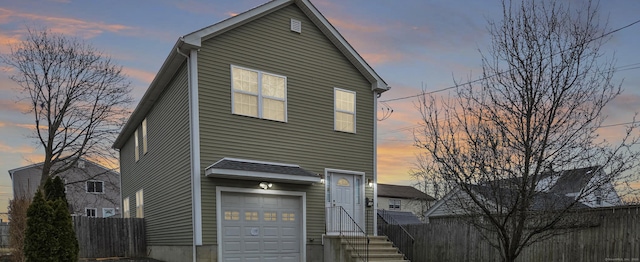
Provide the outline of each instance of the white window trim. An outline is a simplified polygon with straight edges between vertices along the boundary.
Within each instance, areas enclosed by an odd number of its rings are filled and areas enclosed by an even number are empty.
[[[357,104],[357,95],[355,91],[348,90],[340,88],[334,87],[334,94],[333,98],[334,110],[334,131],[336,131],[346,133],[351,133],[355,134],[357,129],[357,124],[356,126],[357,120],[357,116],[356,112]],[[341,91],[349,93],[352,93],[354,96],[354,107],[353,112],[346,111],[338,109],[336,104],[336,91]],[[337,127],[336,122],[337,118],[336,117],[338,112],[343,113],[349,114],[353,114],[353,132],[345,131],[341,130],[337,130]]]
[[[85,213],[84,215],[88,217],[98,217],[97,208],[85,208]],[[88,210],[93,210],[93,211],[95,215],[96,216],[88,216],[87,211],[90,211]]]
[[[288,80],[286,76],[258,70],[239,66],[234,65],[230,65],[231,87],[231,97],[232,114],[250,117],[257,118],[279,122],[288,122],[288,113],[287,84]],[[246,92],[242,90],[236,90],[234,87],[234,82],[233,69],[236,68],[250,71],[258,73],[257,82],[258,92],[257,96],[258,104],[258,117],[245,115],[235,113],[235,108],[234,104],[235,98],[234,94],[237,92],[238,93],[250,95],[257,95],[252,93]],[[275,97],[266,96],[262,94],[262,75],[265,74],[284,78],[284,97],[283,99]],[[265,98],[284,102],[284,121],[269,119],[263,117],[262,102],[263,98]]]
[[[130,199],[129,197],[125,197],[123,201],[123,215],[122,213],[123,218],[130,218]]]
[[[144,118],[141,125],[142,127],[142,139],[143,155],[145,155],[148,151],[148,146],[147,141],[148,143],[147,134],[147,118]]]
[[[135,159],[136,163],[139,159],[139,136],[137,128],[134,133],[135,146],[134,151]]]
[[[85,184],[85,190],[87,193],[96,194],[104,194],[105,192],[105,185],[104,181],[98,180],[87,180]],[[91,182],[95,183],[97,182],[102,184],[102,192],[89,192],[88,182],[89,183]]]
[[[402,209],[402,200],[400,199],[395,198],[391,198],[388,200],[389,204],[389,210],[396,211],[401,211]],[[395,204],[397,201],[398,203],[398,208],[395,208]],[[390,207],[393,205],[394,207]]]
[[[115,208],[102,208],[102,217],[106,217],[105,215],[105,211],[110,210],[112,210],[112,215],[108,217],[112,217],[115,216],[115,212],[116,212]]]

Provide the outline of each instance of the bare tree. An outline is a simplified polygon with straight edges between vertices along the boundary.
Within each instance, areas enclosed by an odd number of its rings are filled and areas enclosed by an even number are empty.
[[[33,115],[35,122],[34,138],[44,150],[44,157],[41,180],[41,186],[48,176],[54,176],[74,167],[82,157],[98,161],[113,161],[115,155],[110,146],[126,119],[132,99],[130,95],[130,83],[122,71],[122,67],[115,64],[110,58],[83,41],[47,30],[36,30],[28,29],[25,41],[11,47],[11,53],[2,57],[2,61],[15,69],[11,79],[17,83],[22,95],[21,99],[29,102],[30,106],[28,113]]]
[[[624,178],[629,170],[637,168],[639,155],[632,148],[638,145],[638,138],[633,135],[639,124],[629,124],[621,141],[609,142],[600,137],[598,131],[605,119],[603,112],[606,105],[622,92],[621,87],[612,83],[614,71],[613,59],[606,59],[601,49],[608,39],[607,25],[600,22],[596,4],[586,3],[576,9],[563,5],[561,1],[532,1],[524,0],[520,3],[504,0],[502,21],[489,21],[489,30],[492,40],[488,52],[481,52],[483,76],[481,81],[460,85],[447,97],[423,96],[418,106],[423,118],[423,128],[416,135],[416,145],[424,150],[426,158],[435,165],[437,179],[454,189],[448,202],[456,212],[467,217],[499,252],[503,261],[514,261],[526,246],[559,233],[576,220],[570,216],[571,210],[585,206],[581,203],[594,194],[606,195],[605,190],[614,190],[610,185]],[[562,173],[554,170],[579,168],[590,167],[596,174],[576,195],[571,197],[555,195],[549,189]]]

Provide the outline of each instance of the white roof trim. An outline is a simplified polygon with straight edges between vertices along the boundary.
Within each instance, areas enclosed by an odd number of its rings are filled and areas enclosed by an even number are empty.
[[[275,173],[238,170],[229,169],[207,168],[204,174],[208,177],[225,178],[248,180],[263,181],[285,182],[290,183],[307,184],[320,183],[321,181],[320,177],[312,177],[292,175]]]

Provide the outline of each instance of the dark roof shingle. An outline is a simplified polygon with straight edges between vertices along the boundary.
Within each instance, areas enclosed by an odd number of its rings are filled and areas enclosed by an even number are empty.
[[[387,197],[409,199],[415,199],[431,201],[436,200],[433,197],[416,189],[416,188],[410,186],[406,186],[385,184],[378,184],[378,188],[377,195],[380,197]]]

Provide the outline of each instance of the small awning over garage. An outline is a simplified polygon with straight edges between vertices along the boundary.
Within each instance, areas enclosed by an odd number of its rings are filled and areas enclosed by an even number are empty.
[[[205,175],[208,177],[234,179],[250,180],[276,182],[304,184],[321,183],[321,177],[317,174],[315,174],[303,169],[299,166],[294,164],[275,163],[241,159],[229,158],[223,158],[205,169]]]

